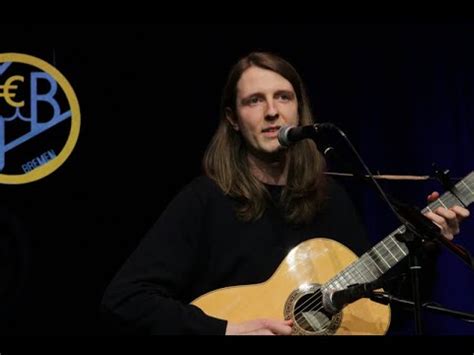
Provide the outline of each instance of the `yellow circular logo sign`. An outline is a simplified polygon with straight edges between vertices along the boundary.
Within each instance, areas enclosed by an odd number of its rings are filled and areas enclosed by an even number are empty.
[[[17,53],[0,53],[0,183],[9,184],[21,184],[38,180],[50,174],[61,166],[70,155],[78,139],[80,128],[80,112],[78,100],[69,82],[55,67],[40,59],[29,55]]]

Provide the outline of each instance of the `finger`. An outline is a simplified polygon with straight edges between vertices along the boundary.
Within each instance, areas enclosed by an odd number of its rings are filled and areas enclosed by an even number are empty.
[[[280,335],[290,335],[292,330],[291,324],[290,326],[287,320],[282,322],[280,321],[268,321],[266,325],[268,329],[272,331],[274,333]]]
[[[448,230],[448,234],[450,234],[455,235],[459,233],[459,221],[458,221],[456,213],[454,211],[439,207],[435,212],[437,214],[444,218],[445,218],[447,224]]]
[[[250,333],[255,332],[259,330],[267,328],[266,327],[266,320],[262,319],[257,319],[249,321],[242,323],[241,324],[243,333]]]
[[[259,328],[261,329],[254,330],[250,332],[244,334],[247,335],[275,335],[271,330],[263,328]]]
[[[440,194],[436,191],[433,192],[427,196],[427,200],[430,202],[434,202],[435,200],[439,198]]]
[[[291,326],[293,322],[292,320],[286,320],[284,321],[268,319],[256,319],[242,323],[241,322],[242,332],[246,333],[259,334],[271,332],[272,333],[279,332],[283,330],[284,331],[285,327],[290,327],[291,331]],[[264,332],[262,330],[268,330]]]
[[[451,208],[451,210],[455,213],[456,213],[458,220],[461,221],[466,218],[469,217],[470,213],[470,211],[469,210],[458,205],[456,205]]]
[[[427,217],[440,228],[443,229],[443,228],[447,228],[447,224],[446,219],[434,212],[430,211],[424,214]]]
[[[449,209],[447,209],[443,207],[439,207],[433,212],[436,214],[446,219],[448,225],[453,221],[457,219],[456,217],[456,213],[453,211]]]
[[[440,228],[440,231],[443,236],[450,240],[453,239],[453,235],[448,224],[447,220],[443,217],[439,215],[436,213],[430,212],[428,212],[424,215],[427,217]]]

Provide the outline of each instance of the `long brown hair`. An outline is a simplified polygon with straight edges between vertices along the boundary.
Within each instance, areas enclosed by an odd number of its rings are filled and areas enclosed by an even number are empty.
[[[239,202],[236,211],[238,218],[244,221],[258,220],[263,214],[270,199],[269,192],[261,182],[251,174],[247,156],[247,149],[240,132],[233,129],[226,117],[226,107],[236,113],[237,84],[243,72],[252,66],[258,67],[276,72],[288,80],[292,85],[296,94],[298,103],[299,125],[307,125],[313,123],[309,101],[300,76],[292,65],[280,57],[270,53],[254,52],[239,60],[230,71],[223,93],[220,109],[220,123],[208,147],[203,159],[203,168],[206,175],[215,181],[224,192]],[[325,185],[326,180],[323,173],[326,167],[324,158],[317,149],[315,143],[310,140],[302,140],[288,148],[287,157],[289,161],[287,183],[282,192],[280,203],[283,208],[286,220],[291,223],[298,224],[310,222],[320,207],[324,199]]]

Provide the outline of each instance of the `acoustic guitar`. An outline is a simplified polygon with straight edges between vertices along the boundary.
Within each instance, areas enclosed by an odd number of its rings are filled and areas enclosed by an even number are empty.
[[[373,283],[410,253],[405,243],[396,238],[407,230],[403,224],[359,258],[349,248],[338,242],[325,238],[316,238],[307,240],[294,247],[267,281],[257,284],[228,287],[212,291],[197,298],[191,303],[203,310],[208,315],[234,322],[241,322],[258,318],[293,319],[293,335],[384,335],[389,328],[391,315],[389,306],[378,303],[366,298],[362,298],[346,306],[338,312],[327,312],[325,305],[326,298],[336,291],[345,289],[351,285]],[[421,211],[426,212],[441,207],[449,208],[457,204],[467,206],[474,201],[474,173],[473,171],[451,189]]]

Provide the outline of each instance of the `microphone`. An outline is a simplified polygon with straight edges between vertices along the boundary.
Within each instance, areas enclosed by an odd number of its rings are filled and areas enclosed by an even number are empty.
[[[281,146],[287,147],[294,143],[304,139],[310,138],[314,138],[318,134],[321,129],[328,128],[332,128],[335,126],[330,123],[317,123],[312,125],[299,126],[295,126],[287,125],[281,127],[278,134],[278,140]]]
[[[381,282],[379,279],[366,283],[349,285],[346,289],[340,290],[329,290],[327,293],[323,293],[323,306],[325,310],[331,314],[335,314],[341,311],[346,305],[356,301],[358,299],[372,296],[373,292],[372,291],[381,287]]]

